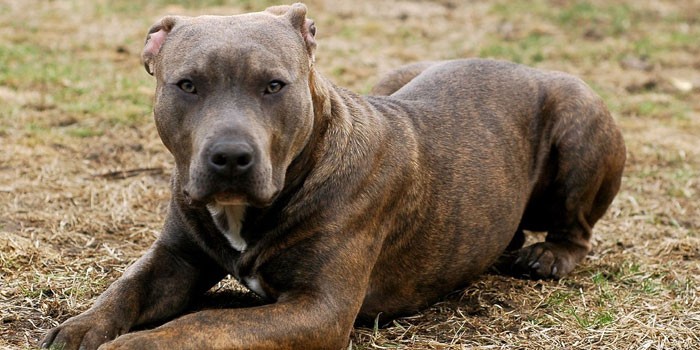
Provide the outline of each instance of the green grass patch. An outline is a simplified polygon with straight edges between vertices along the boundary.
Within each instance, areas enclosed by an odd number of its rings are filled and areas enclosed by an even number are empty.
[[[635,104],[629,105],[623,109],[623,113],[630,114],[646,118],[664,120],[670,122],[682,124],[691,121],[692,108],[686,102],[673,98],[667,101],[663,101],[645,100]]]
[[[480,49],[478,55],[480,57],[502,59],[524,64],[535,64],[543,61],[547,58],[545,52],[545,48],[551,45],[553,41],[549,35],[537,32],[531,32],[521,39],[510,41],[500,41],[496,40],[493,44],[488,45]]]
[[[479,52],[478,56],[486,58],[495,58],[509,60],[520,63],[522,63],[523,60],[521,52],[512,46],[513,45],[498,43],[500,44],[492,44],[481,49]]]
[[[600,35],[611,36],[619,36],[631,28],[634,19],[633,13],[627,4],[614,4],[602,5],[594,4],[588,1],[578,1],[560,10],[555,16],[555,22],[560,25],[581,32],[593,30],[598,31]]]
[[[50,130],[48,126],[34,122],[27,123],[26,130],[33,134],[42,134]]]
[[[560,306],[568,302],[572,298],[573,294],[571,291],[557,290],[548,297],[544,305],[551,307],[555,307]]]
[[[71,136],[81,138],[86,138],[90,137],[99,136],[103,134],[103,130],[96,130],[92,128],[86,127],[79,127],[75,128],[71,128],[66,132]]]
[[[94,118],[99,119],[108,126],[120,125],[137,126],[150,122],[151,104],[151,95],[144,93],[142,87],[147,86],[149,77],[135,65],[133,75],[114,74],[115,69],[114,62],[103,58],[75,58],[74,53],[67,50],[56,50],[32,44],[17,44],[0,47],[0,85],[19,93],[29,94],[31,107],[39,110],[55,108],[65,115],[74,117],[77,121]],[[87,137],[101,135],[103,131],[92,128],[78,128],[67,131],[70,136]],[[43,131],[52,122],[48,119],[29,123],[24,128],[33,132]],[[3,118],[13,114],[12,110],[20,106],[0,106]]]
[[[652,39],[648,37],[644,37],[633,42],[633,51],[637,56],[644,57],[650,57],[659,50],[659,49],[652,40]]]
[[[656,280],[652,277],[648,278],[646,278],[641,281],[640,286],[640,291],[645,294],[652,295],[658,295],[660,291],[661,287],[661,284]]]
[[[638,115],[643,116],[652,116],[657,114],[659,109],[659,107],[657,103],[652,101],[642,101],[637,107],[636,111]]]
[[[692,32],[683,32],[676,30],[664,34],[668,36],[669,42],[674,46],[680,48],[691,48],[691,46],[697,49],[698,39],[700,32],[696,30]]]
[[[521,14],[536,15],[542,15],[551,11],[551,7],[547,2],[539,0],[532,1],[526,0],[516,0],[514,1],[504,1],[494,4],[490,9],[491,14],[496,15],[502,18],[510,18]]]
[[[590,329],[588,328],[597,329],[606,326],[614,322],[616,318],[613,312],[607,310],[603,310],[588,312],[578,312],[572,309],[570,313],[574,318],[579,326],[583,328]]]
[[[358,39],[360,36],[360,32],[356,25],[354,25],[350,23],[351,24],[345,25],[343,26],[337,34],[338,35],[344,38],[349,39]]]

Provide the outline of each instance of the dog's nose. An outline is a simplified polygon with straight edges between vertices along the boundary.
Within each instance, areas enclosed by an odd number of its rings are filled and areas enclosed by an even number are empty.
[[[225,176],[240,175],[246,172],[253,166],[254,160],[254,155],[251,146],[245,143],[219,143],[212,146],[209,153],[208,163],[213,172],[219,175]]]

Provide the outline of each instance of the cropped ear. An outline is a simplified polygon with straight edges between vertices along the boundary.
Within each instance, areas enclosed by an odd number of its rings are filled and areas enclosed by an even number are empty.
[[[290,6],[276,6],[266,9],[266,12],[285,17],[289,20],[293,27],[299,31],[305,43],[307,51],[312,63],[314,60],[314,55],[317,44],[315,39],[316,29],[313,19],[306,18],[307,8],[303,3],[296,3]]]
[[[143,51],[141,56],[145,69],[150,75],[154,74],[155,61],[168,35],[176,24],[178,17],[174,16],[166,16],[150,28],[147,35]]]

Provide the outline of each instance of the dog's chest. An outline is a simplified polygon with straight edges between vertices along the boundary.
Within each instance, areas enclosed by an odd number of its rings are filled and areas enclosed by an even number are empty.
[[[236,205],[224,206],[216,204],[211,204],[207,206],[217,227],[227,239],[233,248],[240,252],[244,252],[247,247],[247,244],[241,234],[241,230],[245,213],[246,207],[242,205]]]
[[[242,226],[246,208],[245,206],[224,206],[216,204],[212,204],[207,206],[217,227],[226,238],[233,248],[242,253],[247,249],[247,243],[241,234]],[[254,274],[243,276],[236,276],[236,278],[244,284],[253,292],[265,298],[266,294],[262,287],[259,279]]]

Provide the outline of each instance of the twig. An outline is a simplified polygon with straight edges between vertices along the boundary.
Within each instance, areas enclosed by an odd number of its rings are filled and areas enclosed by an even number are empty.
[[[163,173],[163,167],[155,167],[153,168],[139,168],[123,170],[113,171],[105,173],[92,175],[95,177],[98,177],[110,179],[123,179],[135,176],[142,174],[147,174],[154,175]]]

